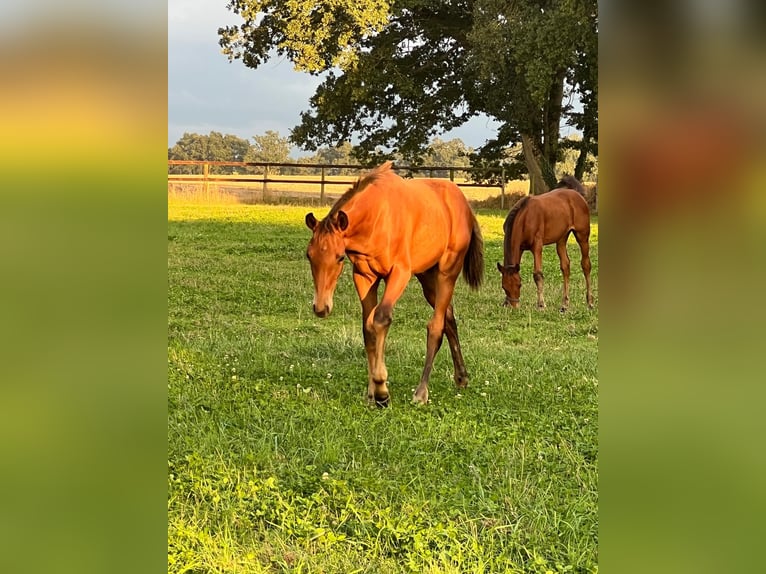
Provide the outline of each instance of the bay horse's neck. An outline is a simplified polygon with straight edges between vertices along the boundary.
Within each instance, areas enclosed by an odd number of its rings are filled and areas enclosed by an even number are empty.
[[[523,222],[526,210],[526,206],[517,212],[512,222],[511,229],[506,231],[504,235],[504,265],[518,265],[521,259],[523,238]]]

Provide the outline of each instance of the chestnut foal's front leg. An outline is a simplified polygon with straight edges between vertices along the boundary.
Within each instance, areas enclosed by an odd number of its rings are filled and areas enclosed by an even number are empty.
[[[365,345],[368,352],[369,381],[368,386],[368,397],[377,404],[381,406],[387,406],[389,402],[388,375],[384,357],[386,337],[392,320],[393,307],[402,294],[408,283],[410,276],[409,272],[395,267],[386,279],[386,284],[381,302],[371,308],[368,313],[366,308],[372,300],[365,304],[367,298],[363,299],[363,312],[366,316],[364,325]]]
[[[371,320],[373,311],[377,305],[378,295],[379,278],[354,273],[354,283],[362,305],[362,326],[364,342],[368,365],[368,383],[367,398],[370,403],[376,403],[376,387],[373,382],[372,373],[374,368],[376,341],[375,331],[371,327]],[[387,393],[385,398],[381,396],[381,401],[389,402]]]

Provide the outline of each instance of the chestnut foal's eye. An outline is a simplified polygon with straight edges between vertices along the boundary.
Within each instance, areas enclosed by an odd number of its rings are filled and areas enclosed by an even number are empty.
[[[342,263],[344,261],[345,257],[344,255],[340,255],[339,257],[338,255],[337,261],[338,263]]]

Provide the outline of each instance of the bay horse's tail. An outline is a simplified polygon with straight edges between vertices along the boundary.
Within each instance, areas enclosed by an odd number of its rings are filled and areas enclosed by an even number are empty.
[[[482,283],[484,270],[484,243],[480,228],[476,217],[472,213],[473,223],[473,227],[469,246],[463,262],[463,277],[472,289],[478,289]]]

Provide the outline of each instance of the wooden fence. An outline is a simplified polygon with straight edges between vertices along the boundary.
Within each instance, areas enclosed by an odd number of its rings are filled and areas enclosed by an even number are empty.
[[[331,185],[353,185],[357,178],[341,179],[327,175],[328,170],[355,170],[360,175],[371,167],[352,164],[311,164],[256,162],[234,162],[179,160],[168,160],[169,172],[173,166],[200,166],[201,173],[187,174],[168,173],[169,190],[174,184],[191,183],[201,186],[203,193],[207,196],[210,184],[227,185],[243,185],[249,187],[260,184],[263,198],[267,196],[269,184],[310,184],[317,185],[320,202],[324,203],[326,199],[326,186]],[[455,175],[462,173],[480,173],[485,177],[489,174],[498,174],[499,182],[486,183],[469,180],[459,182],[460,187],[473,187],[496,188],[500,193],[500,207],[504,210],[506,201],[506,187],[505,168],[497,167],[433,166],[402,166],[394,165],[393,169],[406,177],[418,177],[416,174],[424,174],[419,177],[434,177],[434,174],[447,173],[450,180],[455,182]],[[293,172],[298,170],[319,171],[319,175],[312,178],[283,176],[276,177],[275,172],[281,168],[288,168]],[[255,168],[262,173],[249,173],[217,174],[210,171],[213,166],[228,167],[251,171]]]

